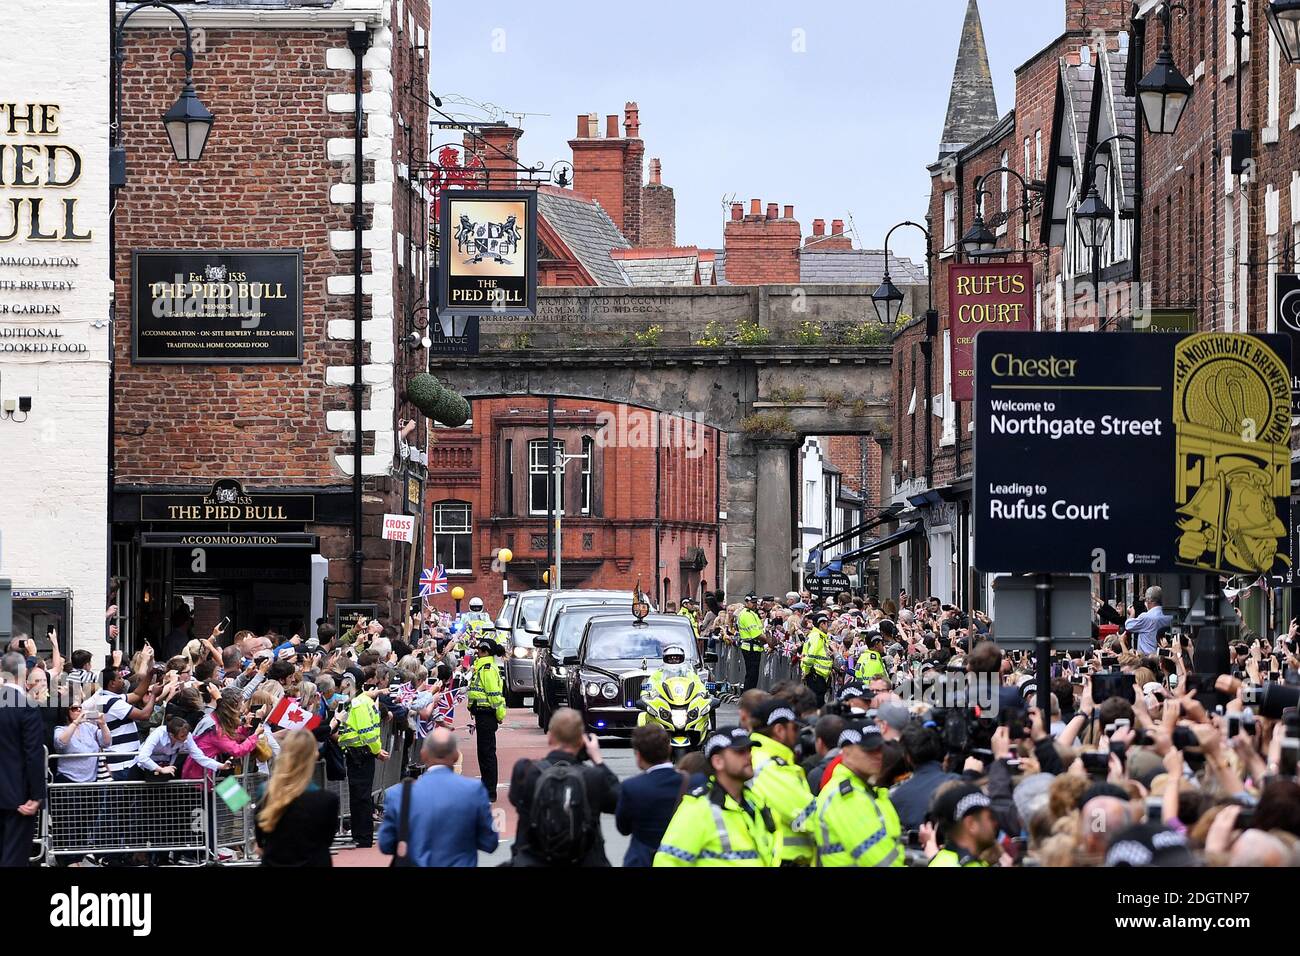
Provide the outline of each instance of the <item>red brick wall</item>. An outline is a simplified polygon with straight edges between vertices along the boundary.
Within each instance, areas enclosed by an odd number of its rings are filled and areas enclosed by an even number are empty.
[[[641,224],[640,245],[646,247],[675,247],[675,198],[672,188],[661,184],[648,184],[641,189]]]
[[[730,221],[725,224],[724,239],[726,255],[726,279],[731,285],[758,284],[797,284],[800,280],[799,257],[801,230],[799,222],[791,216],[779,218],[776,204],[769,203],[765,213],[760,200],[752,199],[749,215],[743,215],[740,203],[733,203]],[[792,206],[785,209],[792,214]]]
[[[619,136],[618,115],[610,114],[605,117],[604,136],[590,126],[589,117],[580,114],[577,119],[577,137],[568,142],[573,152],[574,188],[597,201],[633,245],[641,245],[641,196],[645,147],[639,136],[639,122],[636,104],[629,102],[625,107],[623,136]]]
[[[1066,0],[1066,31],[1087,33],[1094,30],[1099,30],[1112,33],[1128,29],[1132,7],[1131,0]]]
[[[332,463],[334,453],[347,450],[325,427],[325,411],[349,407],[346,389],[324,389],[325,367],[350,362],[351,344],[326,339],[326,320],[350,316],[350,300],[326,296],[326,277],[350,273],[351,253],[334,253],[328,247],[328,230],[349,228],[350,206],[329,203],[329,188],[342,179],[341,166],[326,159],[326,140],[351,135],[350,114],[328,114],[325,96],[350,89],[348,73],[325,68],[325,50],[346,45],[342,31],[206,31],[206,50],[196,66],[195,81],[204,102],[218,117],[201,162],[183,165],[175,162],[157,118],[172,105],[177,91],[176,66],[167,56],[178,42],[178,31],[129,30],[124,83],[124,134],[128,149],[128,183],[119,193],[117,232],[116,414],[118,483],[199,483],[216,473],[246,478],[249,484],[343,484]],[[181,248],[304,249],[303,308],[304,365],[300,366],[136,365],[131,363],[130,256],[132,249]]]
[[[698,435],[703,454],[693,457],[681,441],[673,442],[677,419],[659,415],[665,441],[657,456],[655,448],[615,442],[603,447],[597,440],[593,514],[584,517],[576,512],[581,493],[579,464],[568,465],[565,493],[569,513],[564,520],[563,552],[568,560],[599,561],[599,566],[580,583],[585,587],[631,588],[640,577],[643,588],[654,594],[658,578],[670,577],[669,600],[678,601],[683,584],[696,592],[701,577],[714,589],[717,576],[717,458],[722,435],[704,427]],[[536,569],[546,566],[546,517],[527,514],[527,441],[546,436],[546,401],[520,396],[475,401],[473,425],[461,430],[436,429],[430,455],[431,482],[426,493],[429,539],[432,543],[433,505],[446,499],[471,502],[475,532],[472,574],[453,577],[469,594],[482,596],[492,611],[501,605],[501,579],[490,570],[492,552],[506,546],[515,554],[510,589],[521,590],[536,586]],[[602,413],[619,414],[619,406],[593,401],[558,399],[556,438],[565,442],[567,454],[580,453],[581,435],[597,436]],[[506,514],[505,438],[514,440],[514,515]],[[655,564],[655,459],[659,459],[660,558],[668,566],[659,574]],[[703,547],[708,563],[703,572],[688,572],[679,562],[691,547]],[[450,609],[454,602],[442,595],[435,602]],[[623,414],[655,416],[640,409],[628,409]],[[637,433],[629,428],[624,432],[635,441]],[[654,425],[642,434],[652,437]]]

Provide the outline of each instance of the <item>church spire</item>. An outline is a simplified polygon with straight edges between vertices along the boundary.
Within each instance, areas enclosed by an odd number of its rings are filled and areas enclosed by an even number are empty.
[[[944,128],[940,145],[940,158],[955,152],[977,139],[995,125],[998,119],[998,113],[986,46],[977,0],[969,0],[961,37]]]

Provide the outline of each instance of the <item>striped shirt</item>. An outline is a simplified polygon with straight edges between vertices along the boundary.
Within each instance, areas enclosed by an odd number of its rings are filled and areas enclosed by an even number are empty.
[[[112,743],[107,749],[110,753],[123,755],[106,757],[109,772],[116,772],[127,769],[133,764],[140,745],[139,734],[136,722],[129,717],[134,708],[125,695],[112,693],[102,689],[83,705],[89,709],[100,708],[104,712]]]

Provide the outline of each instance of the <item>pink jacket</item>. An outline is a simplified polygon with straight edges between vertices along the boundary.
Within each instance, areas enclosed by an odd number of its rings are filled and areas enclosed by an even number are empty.
[[[256,748],[258,735],[245,728],[239,730],[239,739],[231,738],[217,725],[195,737],[195,743],[206,756],[219,760],[223,757],[232,757],[241,758],[248,755]],[[181,773],[182,779],[198,779],[203,777],[204,769],[193,761],[186,761]]]

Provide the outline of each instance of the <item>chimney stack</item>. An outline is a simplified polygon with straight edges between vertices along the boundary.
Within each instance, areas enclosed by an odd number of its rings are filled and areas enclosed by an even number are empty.
[[[488,173],[487,188],[514,188],[518,183],[518,143],[523,130],[501,122],[483,126],[478,133],[483,143],[475,142],[472,134],[466,133],[465,138],[467,148],[473,149],[480,156]]]
[[[730,220],[725,224],[726,280],[733,285],[796,284],[800,281],[799,249],[801,240],[801,226],[792,216],[794,207],[786,207],[788,216],[778,219],[778,203],[767,203],[765,215],[761,199],[750,199],[750,215],[742,216],[742,204],[732,203]]]
[[[639,139],[639,111],[635,102],[628,102],[625,109],[627,137],[620,135],[618,114],[606,114],[605,134],[602,138],[598,132],[599,114],[588,114],[584,128],[583,118],[579,116],[578,135],[569,144],[573,152],[574,190],[596,200],[633,246],[641,245],[641,203],[643,184],[644,143]]]
[[[641,230],[640,245],[651,248],[675,247],[675,198],[672,188],[662,183],[662,167],[660,159],[653,157],[650,161],[650,182],[641,189]]]
[[[806,238],[805,246],[813,252],[818,252],[852,250],[852,240],[845,232],[843,219],[832,219],[830,233],[826,231],[824,219],[818,219],[813,222],[812,235]]]

